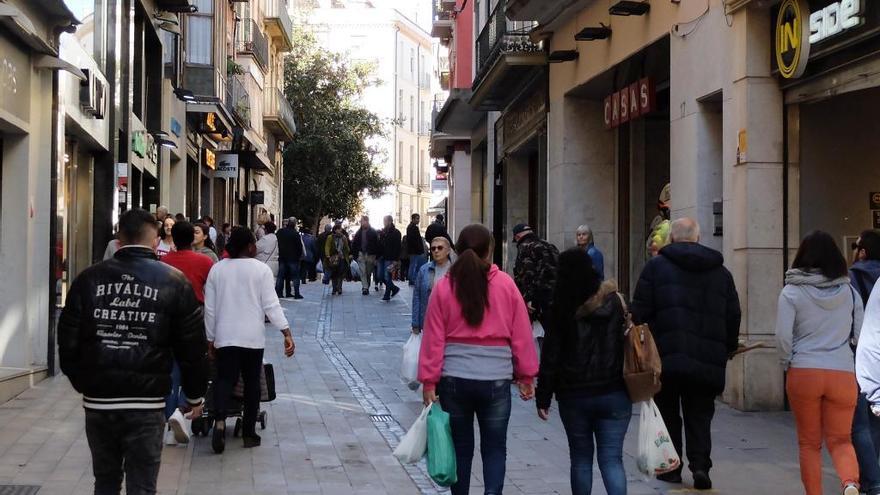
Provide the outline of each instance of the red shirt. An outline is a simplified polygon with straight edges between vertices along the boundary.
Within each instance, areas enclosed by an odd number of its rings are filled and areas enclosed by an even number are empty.
[[[161,261],[168,264],[181,271],[191,283],[198,301],[204,304],[204,287],[213,264],[213,260],[205,255],[188,249],[186,250],[170,252],[160,259]]]

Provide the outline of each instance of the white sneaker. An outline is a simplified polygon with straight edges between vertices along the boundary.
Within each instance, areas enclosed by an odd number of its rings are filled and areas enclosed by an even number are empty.
[[[169,419],[168,423],[176,441],[181,444],[187,444],[190,439],[190,432],[186,424],[186,419],[181,411],[177,408]]]
[[[163,443],[168,446],[174,446],[178,445],[178,443],[174,436],[174,432],[168,427],[164,435]]]
[[[845,487],[843,493],[843,495],[859,495],[859,488],[853,483],[848,483]]]

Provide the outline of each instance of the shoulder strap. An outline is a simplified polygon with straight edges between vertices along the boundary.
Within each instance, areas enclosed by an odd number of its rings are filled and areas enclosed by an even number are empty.
[[[632,319],[632,315],[629,309],[624,297],[620,292],[616,292],[616,294],[621,303],[624,314],[624,334],[628,334],[630,330],[633,326]]]
[[[852,302],[851,330],[850,335],[850,340],[851,346],[853,341],[855,338],[855,306],[856,302],[855,297],[855,290],[850,284],[849,286],[851,290]]]

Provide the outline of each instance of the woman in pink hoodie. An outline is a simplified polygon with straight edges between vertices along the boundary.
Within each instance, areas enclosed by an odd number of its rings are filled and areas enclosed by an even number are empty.
[[[529,316],[523,299],[512,278],[490,262],[494,241],[491,232],[483,226],[475,224],[463,228],[456,246],[458,258],[447,276],[437,283],[432,294],[425,318],[419,364],[419,380],[424,386],[424,404],[429,404],[439,399],[444,410],[449,413],[453,440],[456,452],[458,481],[452,488],[452,495],[466,495],[469,491],[474,445],[474,417],[476,413],[480,428],[485,494],[498,495],[502,493],[505,473],[507,428],[511,410],[511,382],[517,382],[521,399],[528,400],[534,397],[534,379],[538,371],[538,363]]]

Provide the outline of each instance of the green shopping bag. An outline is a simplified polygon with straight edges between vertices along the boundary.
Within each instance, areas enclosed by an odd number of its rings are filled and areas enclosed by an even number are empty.
[[[439,403],[435,402],[432,406],[427,418],[427,466],[430,477],[439,485],[445,487],[451,486],[457,482],[457,468],[456,457],[451,432],[449,414],[443,411]]]

